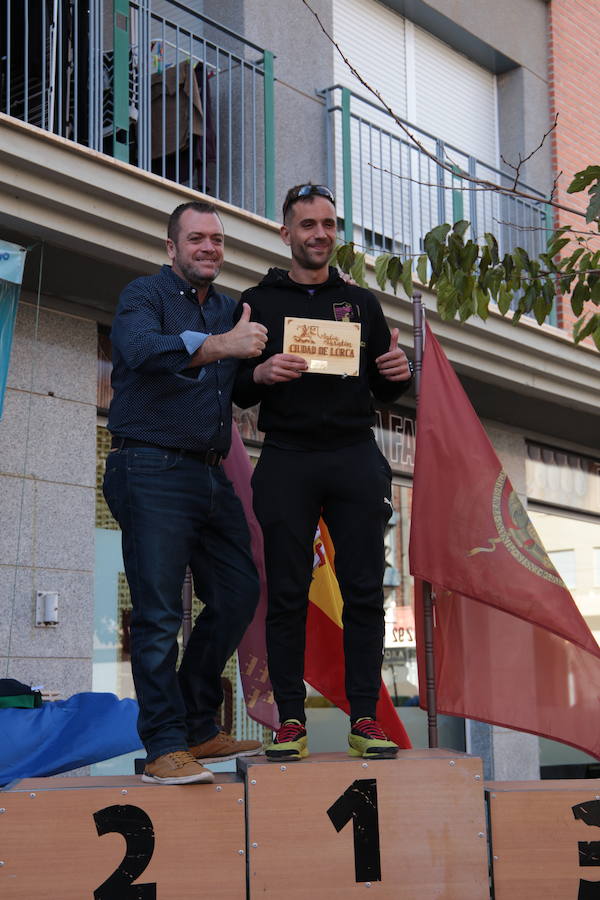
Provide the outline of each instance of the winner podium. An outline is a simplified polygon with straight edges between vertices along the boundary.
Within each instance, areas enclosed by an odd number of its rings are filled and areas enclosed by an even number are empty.
[[[0,897],[4,900],[226,900],[256,900],[263,897],[315,900],[366,896],[389,900],[486,900],[490,895],[481,760],[448,750],[406,750],[394,760],[354,760],[343,754],[317,754],[299,762],[273,763],[258,755],[238,761],[238,775],[218,774],[214,785],[167,786],[141,783],[140,776],[26,779],[0,791]]]

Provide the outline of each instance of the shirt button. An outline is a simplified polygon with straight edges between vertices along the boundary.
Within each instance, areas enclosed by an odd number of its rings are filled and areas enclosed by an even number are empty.
[[[221,364],[221,360],[220,359],[216,361],[218,362],[216,363]]]
[[[222,395],[222,391],[220,390],[218,390],[218,395],[220,396]]]
[[[184,295],[184,291],[181,291],[179,292],[182,297]]]
[[[220,423],[220,427],[223,427],[224,423],[222,420]]]

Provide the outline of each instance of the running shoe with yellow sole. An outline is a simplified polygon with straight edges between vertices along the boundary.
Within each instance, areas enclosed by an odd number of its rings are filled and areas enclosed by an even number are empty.
[[[283,722],[276,734],[272,743],[266,747],[265,754],[270,761],[288,761],[299,760],[308,756],[309,752],[307,742],[307,735],[305,727],[298,719],[289,719]]]
[[[348,754],[353,757],[360,757],[369,759],[379,759],[394,758],[400,749],[395,743],[389,740],[378,723],[372,718],[363,717],[356,720],[352,725],[348,738],[349,747]]]

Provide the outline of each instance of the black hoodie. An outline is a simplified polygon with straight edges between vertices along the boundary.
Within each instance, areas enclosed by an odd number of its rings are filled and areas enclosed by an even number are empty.
[[[245,291],[241,299],[252,307],[251,319],[266,325],[268,338],[263,355],[240,364],[233,394],[234,403],[244,408],[261,402],[258,427],[266,433],[266,442],[299,449],[335,449],[371,438],[375,417],[372,396],[384,403],[392,402],[406,390],[411,381],[393,382],[384,379],[378,372],[375,359],[389,350],[390,332],[379,303],[371,292],[356,286],[348,286],[340,277],[336,269],[330,267],[328,280],[322,285],[303,285],[293,282],[284,270],[272,268],[258,286]],[[323,320],[338,320],[344,317],[361,324],[360,374],[356,377],[305,373],[298,379],[273,385],[256,385],[253,380],[253,371],[256,366],[275,354],[283,352],[284,315]],[[236,311],[236,318],[241,317],[241,302]]]

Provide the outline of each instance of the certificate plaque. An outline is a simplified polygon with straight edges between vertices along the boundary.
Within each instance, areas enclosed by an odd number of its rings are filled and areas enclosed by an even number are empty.
[[[309,373],[354,376],[359,376],[361,327],[360,323],[334,321],[292,317],[286,317],[284,323],[283,353],[302,356],[307,363]]]

